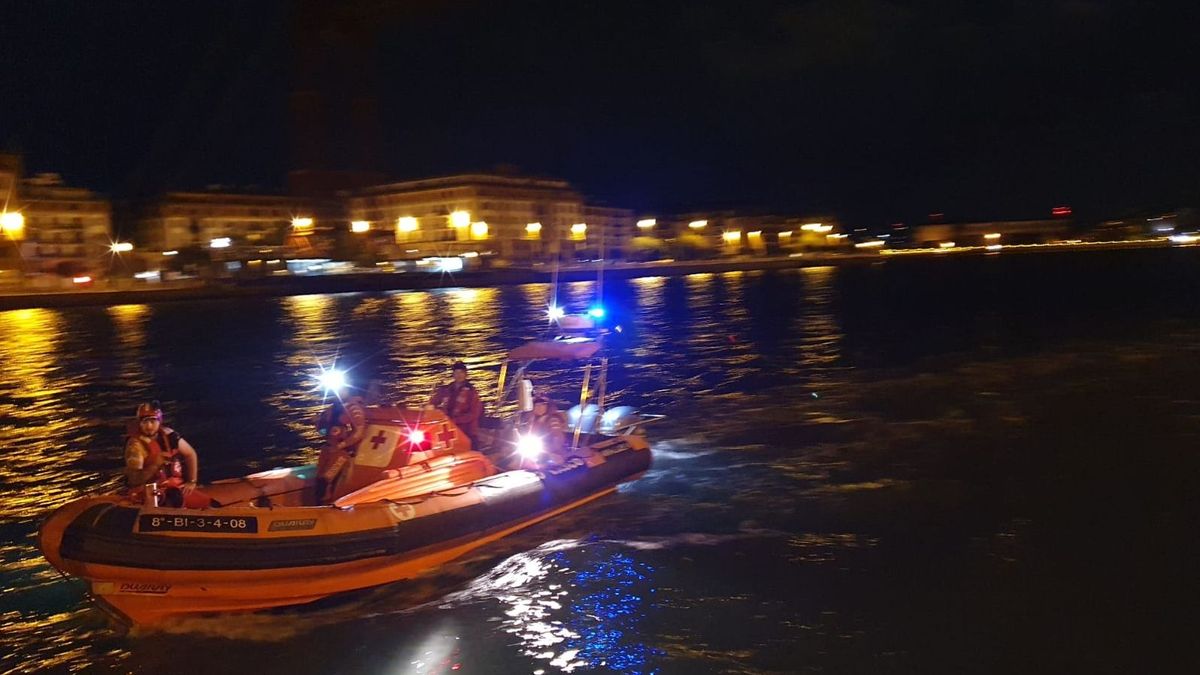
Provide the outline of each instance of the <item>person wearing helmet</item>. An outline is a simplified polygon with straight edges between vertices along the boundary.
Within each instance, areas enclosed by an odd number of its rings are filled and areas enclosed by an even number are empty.
[[[166,505],[190,508],[205,508],[213,504],[211,499],[196,489],[198,477],[198,456],[193,447],[174,430],[163,425],[163,409],[157,400],[140,404],[136,410],[137,428],[128,438],[125,447],[125,475],[128,487],[138,495],[137,489],[148,484],[155,484],[164,491]]]
[[[467,378],[467,367],[463,362],[457,361],[451,366],[453,381],[436,389],[430,403],[433,407],[443,410],[471,441],[473,448],[478,446],[478,436],[483,409],[482,403],[476,390]]]

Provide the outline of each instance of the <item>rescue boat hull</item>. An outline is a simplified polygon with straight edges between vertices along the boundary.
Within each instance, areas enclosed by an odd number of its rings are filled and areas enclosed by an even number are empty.
[[[341,506],[258,507],[247,504],[200,510],[138,506],[114,495],[86,498],[64,506],[47,518],[38,535],[43,554],[57,569],[88,581],[92,596],[131,624],[146,625],[188,614],[255,610],[310,602],[336,594],[412,578],[498,539],[613,492],[617,485],[641,474],[650,466],[650,452],[642,437],[632,436],[610,440],[590,457],[539,473],[521,470],[498,473],[452,489],[408,497]]]

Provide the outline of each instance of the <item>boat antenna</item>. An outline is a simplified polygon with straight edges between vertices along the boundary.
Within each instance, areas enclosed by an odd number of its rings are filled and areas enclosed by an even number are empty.
[[[552,292],[551,307],[558,307],[557,297],[559,270],[561,259],[561,240],[559,241],[559,247],[555,252],[554,266],[552,274]]]
[[[608,224],[607,222],[600,229],[599,255],[596,298],[596,306],[603,308],[603,288],[605,260],[605,237]]]

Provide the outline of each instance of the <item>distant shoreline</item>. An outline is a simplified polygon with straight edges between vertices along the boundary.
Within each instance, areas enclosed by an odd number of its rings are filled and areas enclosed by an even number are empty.
[[[551,269],[501,268],[447,274],[425,273],[376,273],[224,279],[205,282],[166,282],[134,288],[10,293],[0,292],[0,311],[17,309],[142,304],[157,302],[289,296],[293,295],[494,286],[552,282],[554,275]],[[951,259],[982,254],[975,252],[966,252],[949,255],[882,255],[874,251],[867,253],[809,253],[796,257],[752,258],[638,263],[609,263],[604,266],[604,278],[617,279],[742,271],[773,270],[823,266],[861,265],[913,259]],[[1003,254],[1057,253],[1140,248],[1168,248],[1164,246],[1128,245],[1115,242],[1083,247],[1066,245],[1013,251]],[[596,279],[598,266],[593,263],[562,266],[558,273],[558,282],[590,281]]]

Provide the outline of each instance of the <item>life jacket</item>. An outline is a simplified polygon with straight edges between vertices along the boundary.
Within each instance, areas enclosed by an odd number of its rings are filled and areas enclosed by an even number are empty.
[[[565,429],[567,424],[566,417],[558,410],[552,409],[542,416],[532,415],[530,421],[530,430],[536,433],[543,433],[551,431],[561,431]]]
[[[347,466],[353,459],[357,451],[357,446],[365,429],[365,407],[361,398],[354,397],[344,402],[340,399],[335,400],[318,418],[317,425],[319,432],[326,436],[327,442],[318,455],[316,489],[318,499],[326,500],[330,497],[329,491]],[[357,431],[359,437],[357,441],[353,440]]]
[[[158,472],[153,478],[153,482],[161,484],[181,484],[184,477],[182,459],[178,452],[180,435],[171,428],[160,425],[159,429],[155,436],[148,439],[139,433],[131,434],[126,440],[137,440],[147,450],[143,465],[155,463],[160,456],[165,458]]]
[[[471,381],[464,381],[461,385],[455,382],[442,386],[439,390],[437,407],[444,411],[459,427],[469,437],[473,439],[477,436],[479,428],[479,421],[478,416],[482,408],[477,391]]]
[[[323,436],[328,436],[335,426],[346,426],[351,423],[344,404],[341,399],[335,398],[333,402],[320,414],[316,423],[318,433]]]

